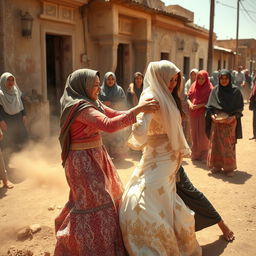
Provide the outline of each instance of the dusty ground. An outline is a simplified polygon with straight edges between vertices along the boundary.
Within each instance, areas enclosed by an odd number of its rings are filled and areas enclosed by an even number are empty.
[[[53,255],[55,241],[54,232],[54,219],[60,211],[58,206],[63,206],[67,199],[68,190],[60,163],[59,154],[59,146],[55,138],[47,141],[42,145],[31,145],[23,154],[15,155],[11,163],[10,179],[15,185],[15,189],[9,190],[0,187],[0,255],[29,255],[30,250],[35,256],[44,255]],[[237,239],[232,243],[227,243],[222,239],[220,231],[216,225],[197,233],[198,240],[203,249],[204,256],[256,256],[256,169],[255,165],[256,149],[256,142],[247,140],[252,134],[251,122],[253,113],[249,111],[246,104],[243,121],[243,130],[244,138],[237,143],[237,151],[238,170],[235,177],[228,178],[221,174],[211,175],[205,166],[195,165],[189,160],[183,162],[187,174],[196,186],[205,193],[221,214],[223,218],[233,230]],[[115,163],[123,182],[126,183],[140,156],[132,154],[127,158]],[[32,236],[21,241],[17,241],[17,230],[30,224],[40,224],[43,229]],[[54,210],[48,210],[49,206]],[[15,254],[19,250],[24,250]]]

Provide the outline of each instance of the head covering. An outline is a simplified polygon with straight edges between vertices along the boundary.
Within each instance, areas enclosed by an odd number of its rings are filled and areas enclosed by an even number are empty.
[[[182,156],[190,154],[190,150],[185,138],[182,127],[181,122],[182,122],[180,112],[172,95],[168,88],[171,78],[176,74],[180,72],[176,65],[169,61],[165,60],[160,60],[162,61],[150,62],[147,69],[144,80],[144,86],[140,101],[146,98],[154,98],[159,101],[160,107],[160,111],[162,118],[164,127],[167,132],[170,144],[174,152],[180,153]]]
[[[191,70],[189,74],[189,78],[186,82],[184,87],[184,91],[185,95],[187,95],[190,88],[193,82],[192,82],[190,77],[193,72],[197,75],[198,71],[199,70],[195,68]]]
[[[194,72],[196,75],[199,71],[199,70],[195,68],[191,69],[191,70],[189,74],[190,75],[192,75],[190,74]]]
[[[0,80],[0,104],[3,108],[6,113],[10,115],[14,115],[22,111],[24,108],[21,98],[22,93],[18,87],[16,82],[16,78],[11,73],[7,72],[6,72],[1,75]],[[7,89],[6,84],[7,80],[10,76],[14,78],[14,85],[11,89]]]
[[[121,86],[119,86],[116,82],[116,77],[114,73],[112,72],[107,72],[104,77],[104,79],[101,87],[101,91],[99,97],[99,98],[101,101],[105,101],[116,102],[121,101],[126,98],[125,95],[125,94]],[[115,83],[112,87],[109,87],[107,84],[107,80],[109,76],[113,76]]]
[[[188,97],[191,102],[196,105],[201,104],[206,104],[208,100],[210,93],[213,87],[209,80],[208,73],[207,71],[203,70],[202,70],[197,73],[196,81],[195,81],[191,86],[188,93]],[[190,110],[191,115],[195,117],[203,114],[205,110],[205,108],[198,108],[200,109]],[[203,76],[205,79],[205,81],[203,85],[200,85],[198,81],[199,76]]]
[[[60,122],[61,130],[59,138],[62,150],[62,160],[64,165],[66,160],[70,145],[70,138],[69,129],[72,123],[80,112],[82,110],[88,107],[93,107],[97,109],[102,112],[104,112],[100,101],[94,101],[88,97],[87,92],[91,91],[94,85],[95,79],[98,74],[99,77],[99,72],[94,70],[88,69],[78,69],[69,75],[67,79],[65,87],[64,92],[60,100],[61,108],[61,115]]]
[[[217,70],[215,71],[213,71],[211,79],[214,86],[218,84],[219,78],[219,71]]]
[[[211,122],[211,117],[210,117],[214,112],[214,110],[217,110],[222,111],[230,115],[232,115],[236,114],[237,118],[237,138],[240,138],[242,135],[241,124],[241,120],[239,116],[239,115],[242,116],[243,105],[243,98],[240,90],[237,86],[233,85],[232,84],[232,77],[230,71],[224,69],[220,71],[219,80],[219,84],[215,87],[213,89],[210,95],[208,102],[206,106],[206,123],[207,121],[206,130],[207,134],[210,134]],[[229,78],[229,84],[226,86],[222,86],[220,82],[220,77],[224,75]]]

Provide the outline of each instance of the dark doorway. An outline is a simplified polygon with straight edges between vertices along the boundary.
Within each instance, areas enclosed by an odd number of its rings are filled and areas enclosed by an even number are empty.
[[[204,59],[203,58],[199,58],[199,70],[203,70],[204,68]]]
[[[163,52],[161,52],[161,60],[169,60],[169,53]]]
[[[129,46],[128,44],[120,44],[118,45],[117,54],[117,64],[115,72],[118,84],[125,89],[126,89],[126,85],[129,81],[130,77],[129,76],[129,65],[130,61]]]
[[[183,70],[184,74],[185,80],[188,80],[189,79],[190,67],[190,59],[191,58],[187,57],[184,56]]]
[[[120,86],[122,86],[124,81],[124,58],[125,50],[125,46],[124,44],[120,44],[118,45],[117,60],[117,65],[115,73],[116,74],[117,82]]]
[[[66,79],[68,74],[72,72],[72,65],[71,36],[46,35],[46,60],[47,82],[47,98],[49,102],[50,114],[50,124],[51,132],[54,132],[56,125],[58,126],[59,119],[60,115],[60,99],[64,89]]]

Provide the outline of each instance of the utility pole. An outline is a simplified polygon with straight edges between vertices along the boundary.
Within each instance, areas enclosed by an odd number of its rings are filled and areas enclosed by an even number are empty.
[[[235,65],[234,69],[236,69],[238,65],[238,46],[239,30],[239,12],[240,4],[240,0],[237,0],[237,18],[236,33],[236,50],[235,61]]]
[[[208,57],[207,66],[207,70],[210,76],[212,74],[212,70],[213,54],[213,36],[214,24],[215,6],[215,0],[211,0],[210,11],[210,25],[209,30],[208,47]]]

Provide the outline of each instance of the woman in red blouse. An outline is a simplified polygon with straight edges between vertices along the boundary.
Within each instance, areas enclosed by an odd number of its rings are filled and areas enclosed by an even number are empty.
[[[54,256],[98,256],[102,255],[109,256],[120,256],[125,255],[125,250],[123,245],[121,233],[118,220],[118,205],[123,192],[123,188],[115,168],[102,142],[100,133],[101,131],[112,132],[119,130],[136,122],[136,115],[141,112],[153,112],[159,109],[158,101],[153,100],[145,101],[141,104],[127,111],[115,111],[102,104],[98,99],[98,95],[100,91],[100,87],[99,72],[88,69],[80,69],[75,71],[68,77],[63,95],[60,101],[62,110],[60,124],[61,122],[61,132],[59,137],[62,149],[62,159],[68,184],[70,188],[69,200],[55,222],[57,241]]]

